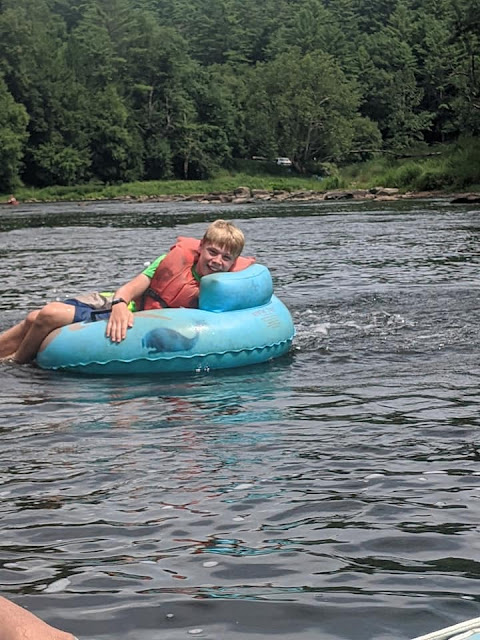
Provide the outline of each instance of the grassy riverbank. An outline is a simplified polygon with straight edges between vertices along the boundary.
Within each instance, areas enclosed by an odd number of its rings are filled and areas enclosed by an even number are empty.
[[[20,202],[31,201],[74,201],[106,199],[154,197],[159,196],[171,196],[181,194],[187,196],[196,194],[219,193],[230,192],[240,186],[246,186],[252,189],[262,189],[271,190],[276,189],[290,191],[308,189],[322,191],[321,183],[317,179],[289,176],[253,176],[243,172],[222,173],[216,177],[208,180],[196,181],[185,181],[179,180],[135,182],[112,185],[90,184],[71,187],[49,187],[41,189],[20,188],[14,193]],[[8,196],[4,195],[0,200],[6,200]]]
[[[453,145],[422,148],[412,151],[411,155],[399,158],[384,156],[368,162],[354,164],[344,168],[341,173],[341,178],[350,186],[369,188],[380,184],[386,187],[395,187],[405,191],[434,191],[443,190],[451,192],[464,190],[473,191],[480,191],[480,139],[472,138],[466,138]]]
[[[404,192],[444,191],[448,193],[456,191],[480,191],[480,139],[466,139],[453,145],[428,149],[419,149],[409,157],[397,158],[385,155],[366,162],[339,167],[332,164],[320,166],[325,175],[304,177],[284,167],[278,167],[271,163],[242,160],[234,162],[230,170],[223,170],[212,179],[200,181],[171,180],[127,183],[116,185],[107,185],[92,183],[76,186],[56,186],[37,189],[22,187],[14,193],[21,202],[72,201],[129,198],[151,198],[166,196],[232,192],[237,187],[244,186],[254,189],[296,191],[309,190],[320,192],[336,189],[366,189],[378,186],[397,188]],[[5,202],[9,194],[2,194],[0,202]]]

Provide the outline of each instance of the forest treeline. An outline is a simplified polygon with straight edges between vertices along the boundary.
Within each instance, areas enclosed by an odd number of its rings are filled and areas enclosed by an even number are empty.
[[[456,140],[460,135],[478,136],[480,132],[480,2],[474,0],[0,0],[0,193],[22,184],[37,186],[79,184],[93,180],[105,183],[168,178],[205,178],[237,158],[288,156],[298,171],[316,172],[321,164],[368,159],[377,152],[400,152],[418,143],[433,144]]]

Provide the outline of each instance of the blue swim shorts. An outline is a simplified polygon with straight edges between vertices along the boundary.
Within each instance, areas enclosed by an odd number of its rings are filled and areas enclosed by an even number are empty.
[[[92,307],[87,304],[75,299],[68,299],[61,301],[65,304],[68,304],[75,307],[75,313],[73,321],[74,323],[83,321],[87,322],[91,322],[103,319],[108,319],[110,315],[111,311],[95,311]]]

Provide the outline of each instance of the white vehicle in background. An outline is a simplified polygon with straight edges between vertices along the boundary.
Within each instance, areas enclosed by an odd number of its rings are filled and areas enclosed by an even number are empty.
[[[277,157],[276,160],[276,164],[280,166],[292,166],[292,161],[287,157]]]

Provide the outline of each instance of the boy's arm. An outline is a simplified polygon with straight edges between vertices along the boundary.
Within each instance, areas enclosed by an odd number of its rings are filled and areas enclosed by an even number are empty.
[[[114,342],[121,342],[126,336],[128,328],[133,327],[134,318],[133,314],[128,308],[128,303],[135,298],[140,297],[150,285],[151,279],[142,273],[124,285],[117,289],[114,296],[114,300],[121,298],[125,301],[113,305],[110,317],[107,324],[106,335]]]

